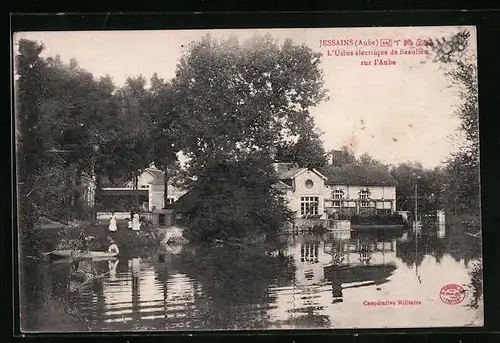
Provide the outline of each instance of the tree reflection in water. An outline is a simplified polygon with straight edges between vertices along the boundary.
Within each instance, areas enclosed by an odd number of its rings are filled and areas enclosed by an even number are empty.
[[[481,240],[474,237],[469,236],[465,234],[465,228],[458,225],[447,228],[445,237],[439,238],[433,227],[424,227],[422,235],[415,237],[413,233],[408,233],[407,239],[403,240],[398,240],[397,247],[397,257],[401,259],[408,267],[420,266],[427,255],[433,256],[439,264],[446,253],[449,255],[457,262],[463,262],[467,268],[469,262],[474,261],[481,257]]]
[[[411,234],[367,233],[353,233],[349,240],[327,235],[321,236],[306,235],[276,237],[264,244],[242,247],[227,245],[220,246],[192,245],[155,251],[130,252],[124,247],[120,261],[94,264],[98,274],[109,272],[102,285],[100,280],[90,283],[73,293],[68,292],[69,266],[62,264],[34,263],[23,267],[23,274],[31,276],[23,281],[24,295],[22,299],[24,328],[51,330],[60,328],[64,325],[81,330],[104,328],[110,330],[151,328],[155,330],[240,329],[267,329],[275,327],[310,328],[331,327],[332,315],[348,305],[343,303],[346,289],[360,289],[385,284],[396,271],[396,263],[413,267],[432,255],[438,263],[446,254],[462,265],[480,256],[480,240],[450,228],[443,239],[425,229],[417,241]],[[81,323],[63,312],[64,303],[88,323]],[[136,321],[128,322],[129,312]],[[127,322],[120,321],[124,312]]]
[[[202,324],[206,329],[242,329],[263,328],[267,326],[267,307],[274,301],[270,297],[268,290],[271,285],[284,284],[289,284],[294,277],[293,261],[282,252],[279,242],[274,241],[267,244],[248,247],[222,246],[223,247],[209,246],[197,247],[197,250],[184,249],[178,258],[171,260],[174,269],[200,283],[200,287],[203,291],[203,299],[198,299],[198,302],[204,302],[205,306],[197,306]]]

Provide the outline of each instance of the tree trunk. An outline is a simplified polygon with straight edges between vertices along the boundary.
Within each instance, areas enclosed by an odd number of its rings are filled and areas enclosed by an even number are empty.
[[[168,204],[168,188],[169,174],[168,169],[166,166],[164,169],[164,192],[163,196],[164,204],[163,208],[166,209]]]
[[[102,183],[101,176],[99,173],[95,173],[95,180],[94,182],[95,188],[93,196],[93,200],[91,204],[92,207],[91,212],[91,222],[93,225],[96,221],[97,217],[97,211],[101,201],[100,196],[101,198],[101,193]]]
[[[74,192],[74,202],[76,215],[76,219],[81,220],[82,218],[82,208],[83,204],[82,199],[82,193],[81,195],[82,190],[81,188],[82,184],[81,179],[83,171],[78,167],[77,166],[75,178],[76,189]]]
[[[138,184],[138,173],[136,172],[134,172],[133,177],[133,182],[134,200],[135,212],[138,212],[139,210],[139,203]]]

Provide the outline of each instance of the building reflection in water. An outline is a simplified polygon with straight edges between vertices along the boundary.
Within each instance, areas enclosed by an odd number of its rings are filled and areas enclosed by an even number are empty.
[[[389,282],[389,278],[396,269],[396,238],[382,240],[372,237],[360,237],[344,239],[338,239],[332,236],[320,238],[305,235],[297,238],[296,244],[288,248],[287,255],[293,256],[295,263],[295,278],[290,287],[283,287],[279,289],[271,289],[270,292],[276,293],[278,307],[271,310],[271,317],[275,319],[277,327],[328,327],[333,319],[329,317],[330,307],[343,302],[343,290],[351,288],[374,286]]]
[[[333,304],[343,302],[343,295],[342,290],[350,288],[355,288],[382,284],[388,282],[388,279],[396,269],[396,239],[378,239],[374,236],[358,236],[357,238],[339,241],[337,240],[331,241],[327,246],[326,252],[332,255],[332,263],[325,267],[325,276],[332,285]]]
[[[248,250],[202,246],[191,252],[164,251],[160,253],[148,252],[148,257],[122,257],[118,260],[81,265],[81,269],[99,274],[110,273],[103,278],[87,284],[70,294],[68,287],[70,268],[67,264],[41,264],[26,271],[33,275],[24,287],[29,308],[24,320],[29,322],[31,328],[57,326],[46,313],[56,310],[63,318],[74,320],[62,311],[66,302],[78,317],[91,322],[90,328],[98,330],[168,330],[280,328],[315,328],[336,326],[352,314],[352,301],[359,301],[365,292],[371,296],[381,290],[377,285],[400,282],[405,287],[406,278],[392,278],[398,262],[400,276],[429,256],[434,256],[438,265],[444,256],[443,262],[454,266],[463,265],[480,255],[480,240],[464,234],[461,228],[448,227],[445,239],[439,238],[439,230],[424,231],[422,236],[416,237],[412,233],[395,237],[357,234],[345,239],[328,235],[322,237],[309,235],[283,238],[279,245],[265,247],[259,246]],[[436,267],[424,263],[422,269]]]

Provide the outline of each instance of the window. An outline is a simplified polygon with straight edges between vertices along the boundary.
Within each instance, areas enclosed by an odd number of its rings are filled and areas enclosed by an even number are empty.
[[[315,185],[314,184],[312,180],[306,180],[305,184],[306,188],[310,189],[311,188]]]
[[[333,199],[336,200],[343,199],[344,195],[344,191],[338,189],[333,191]]]
[[[332,206],[335,207],[340,207],[341,203],[341,201],[340,200],[344,198],[344,191],[340,189],[335,189],[332,193],[333,200],[332,202]]]
[[[368,190],[366,189],[361,189],[359,193],[360,203],[360,207],[368,207],[370,206],[369,197],[370,194]]]
[[[318,253],[319,249],[318,244],[302,244],[301,247],[301,262],[311,262],[315,263],[319,261],[318,259],[319,255]],[[306,277],[307,279],[307,274]]]
[[[366,189],[359,191],[359,198],[362,200],[368,200],[369,198],[370,193],[368,193],[370,192]]]
[[[140,188],[148,188],[148,185],[141,185]]]
[[[301,197],[301,215],[305,215],[309,214],[316,215],[318,214],[319,201],[319,197]]]
[[[167,204],[172,204],[174,201],[174,199],[169,197],[168,199],[167,197]]]

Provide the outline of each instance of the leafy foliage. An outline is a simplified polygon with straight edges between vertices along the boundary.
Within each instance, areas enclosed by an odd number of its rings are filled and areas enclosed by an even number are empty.
[[[477,67],[475,53],[470,53],[470,42],[471,36],[469,31],[463,30],[451,36],[432,41],[429,45],[433,53],[433,60],[446,68],[446,74],[449,78],[452,85],[457,87],[462,101],[455,113],[461,121],[460,128],[466,139],[459,152],[451,157],[447,164],[447,170],[448,176],[446,186],[445,198],[450,210],[455,213],[464,212],[479,216],[480,212],[479,156],[479,124]]]
[[[446,174],[445,169],[438,167],[431,169],[424,169],[419,163],[403,163],[390,169],[391,174],[397,182],[397,190],[396,207],[400,210],[413,211],[415,204],[415,186],[417,186],[417,192],[418,210],[422,213],[430,213],[442,208],[442,193],[444,189]]]
[[[277,181],[269,164],[262,163],[258,161],[247,160],[239,162],[225,162],[211,165],[199,179],[190,192],[191,200],[179,200],[183,213],[189,216],[190,238],[197,240],[210,241],[214,239],[227,239],[231,237],[241,238],[255,234],[276,232],[284,221],[289,219],[290,214],[279,191],[271,186]]]
[[[295,163],[303,167],[320,169],[327,164],[327,156],[319,134],[314,131],[314,125],[311,119],[301,128],[303,132],[300,135],[296,142],[286,142],[277,147],[276,159],[279,161],[289,163]]]
[[[473,292],[473,296],[469,302],[468,306],[472,308],[478,308],[480,300],[483,294],[483,266],[482,259],[477,260],[479,261],[473,263],[472,269],[469,273],[471,278],[471,284]]]
[[[319,67],[320,56],[304,45],[297,46],[287,39],[281,46],[268,36],[253,38],[241,44],[235,39],[217,41],[208,35],[201,40],[192,44],[188,53],[181,59],[172,85],[178,102],[176,108],[179,114],[178,132],[189,132],[191,135],[184,135],[183,150],[193,160],[190,167],[195,175],[212,161],[237,161],[253,156],[274,156],[276,146],[291,136],[300,133],[300,128],[311,120],[308,109],[326,98],[326,93],[323,87],[322,71]]]
[[[275,181],[271,175],[270,164],[277,154],[277,146],[290,148],[285,157],[299,159],[298,155],[307,146],[309,142],[315,142],[315,147],[321,146],[318,136],[311,133],[314,124],[308,109],[326,98],[321,70],[319,66],[320,55],[304,45],[296,47],[289,39],[280,45],[268,36],[252,38],[242,43],[233,38],[217,41],[208,35],[200,40],[191,44],[189,52],[181,58],[172,86],[176,114],[178,118],[171,127],[178,132],[183,152],[190,158],[187,175],[196,180],[192,190],[201,201],[194,201],[190,209],[192,234],[202,239],[233,236],[240,237],[252,231],[275,229],[286,216],[286,210],[283,201],[271,186]],[[293,147],[287,144],[295,136],[299,143]]]

